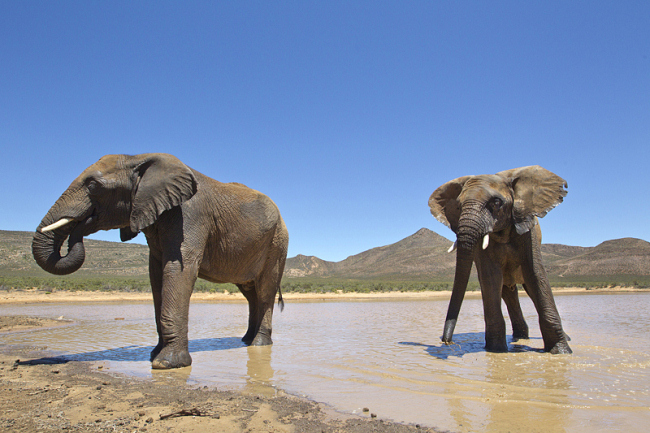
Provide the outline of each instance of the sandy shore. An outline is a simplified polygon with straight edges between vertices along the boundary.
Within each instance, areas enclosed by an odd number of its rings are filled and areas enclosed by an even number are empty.
[[[0,291],[0,304],[15,303],[46,303],[89,302],[151,302],[151,294],[147,292],[125,292],[113,291],[109,292],[89,291],[60,291],[47,292],[40,290],[33,289],[31,290],[16,290]],[[422,292],[394,292],[372,293],[292,293],[282,294],[285,302],[352,301],[377,300],[449,299],[452,291],[424,291]],[[619,293],[628,292],[648,292],[650,289],[638,289],[630,287],[613,287],[601,289],[589,289],[575,287],[571,288],[553,288],[554,295],[573,294]],[[209,293],[197,292],[192,295],[192,302],[247,302],[240,292],[227,293]],[[480,291],[473,291],[466,294],[467,298],[480,298]],[[525,296],[524,292],[520,290],[520,295]]]

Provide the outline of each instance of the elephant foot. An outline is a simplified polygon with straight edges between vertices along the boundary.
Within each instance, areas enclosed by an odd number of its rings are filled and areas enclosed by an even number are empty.
[[[507,344],[504,339],[503,341],[494,342],[488,341],[486,341],[486,345],[485,347],[486,351],[496,353],[504,353],[508,352],[508,348]]]
[[[270,330],[268,333],[260,330],[255,337],[251,342],[249,345],[254,346],[261,346],[272,345],[273,343],[270,334]]]
[[[524,329],[513,329],[513,341],[516,341],[522,339],[529,339],[529,333],[527,327],[524,331]]]
[[[165,369],[180,368],[190,366],[192,362],[191,356],[187,350],[174,350],[168,346],[169,347],[164,347],[152,361],[152,369]]]
[[[552,354],[571,354],[573,353],[571,349],[566,341],[561,341],[557,343],[548,351]]]

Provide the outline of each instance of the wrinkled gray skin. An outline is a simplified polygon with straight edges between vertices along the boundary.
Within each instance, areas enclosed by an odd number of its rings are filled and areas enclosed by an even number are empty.
[[[541,259],[541,232],[537,220],[561,202],[566,194],[567,185],[564,179],[539,166],[531,166],[501,172],[494,175],[466,176],[448,182],[434,191],[429,200],[430,211],[438,220],[452,229],[457,236],[456,273],[442,339],[444,343],[451,344],[454,329],[466,289],[473,262],[476,263],[484,307],[486,350],[494,352],[507,352],[505,321],[501,309],[501,297],[505,302],[512,321],[514,338],[528,338],[528,327],[524,319],[519,303],[516,284],[523,284],[525,290],[532,300],[539,315],[539,322],[544,343],[544,350],[556,354],[572,352],[568,344]],[[487,248],[483,249],[485,235],[490,236]]]
[[[288,244],[288,233],[276,205],[266,196],[241,184],[218,182],[186,166],[174,156],[163,154],[132,155],[107,155],[89,167],[74,181],[49,210],[36,230],[32,245],[33,256],[39,265],[47,271],[58,275],[70,274],[80,268],[84,261],[83,237],[99,230],[120,229],[122,242],[131,239],[141,230],[145,235],[150,249],[149,268],[159,342],[151,354],[152,368],[173,368],[190,366],[191,359],[188,349],[188,314],[190,297],[197,277],[218,283],[235,283],[249,302],[249,327],[242,340],[249,345],[271,345],[272,317],[274,303],[284,268]],[[63,218],[71,218],[72,222],[50,231],[41,230]],[[68,237],[68,254],[62,258],[59,250]]]

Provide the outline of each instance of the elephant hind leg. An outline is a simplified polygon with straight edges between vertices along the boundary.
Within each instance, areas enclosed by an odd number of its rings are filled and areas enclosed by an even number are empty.
[[[524,339],[529,339],[529,329],[522,312],[520,304],[516,285],[508,286],[504,285],[502,289],[502,298],[506,305],[511,322],[513,331],[513,340]]]
[[[275,299],[280,287],[281,278],[284,265],[284,260],[280,260],[273,265],[268,267],[259,277],[255,282],[255,287],[254,296],[256,296],[255,333],[250,345],[257,346],[271,345],[273,343],[271,338],[272,330],[272,321]],[[252,317],[251,319],[251,328],[252,326]]]
[[[271,338],[272,330],[272,319],[275,297],[280,283],[274,279],[262,279],[256,283],[257,309],[255,328],[255,334],[250,345],[257,346],[271,345],[273,343]]]
[[[259,323],[258,314],[259,309],[258,306],[258,300],[255,288],[255,284],[252,282],[244,284],[237,284],[237,286],[247,300],[249,305],[249,313],[248,328],[246,333],[242,338],[242,340],[245,344],[250,345],[258,331],[258,321]]]

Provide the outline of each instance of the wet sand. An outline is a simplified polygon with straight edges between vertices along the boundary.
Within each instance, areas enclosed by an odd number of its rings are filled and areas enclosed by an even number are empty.
[[[364,416],[354,416],[338,413],[323,405],[279,391],[276,396],[254,395],[205,387],[179,385],[177,381],[155,381],[112,374],[96,363],[69,361],[49,356],[47,352],[37,347],[9,347],[0,345],[0,431],[23,432],[44,431],[99,432],[109,431],[184,432],[364,432],[434,432],[434,429],[388,422],[374,418],[369,410]],[[59,326],[67,322],[26,316],[0,316],[0,336],[4,332],[23,332],[29,328]]]

